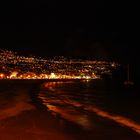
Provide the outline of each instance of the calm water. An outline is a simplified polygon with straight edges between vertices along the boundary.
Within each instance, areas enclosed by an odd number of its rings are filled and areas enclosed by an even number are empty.
[[[98,80],[88,81],[85,80],[81,81],[64,81],[46,82],[42,84],[41,89],[38,95],[38,98],[41,99],[42,103],[46,108],[54,117],[59,118],[66,121],[76,125],[84,131],[93,132],[100,131],[104,133],[104,130],[108,131],[113,134],[120,139],[119,134],[120,136],[126,133],[126,131],[122,129],[127,129],[131,131],[140,135],[140,122],[139,115],[140,117],[139,109],[140,105],[139,101],[139,97],[135,91],[126,89],[119,85],[111,81],[105,82],[107,81]],[[130,139],[129,134],[127,139]]]

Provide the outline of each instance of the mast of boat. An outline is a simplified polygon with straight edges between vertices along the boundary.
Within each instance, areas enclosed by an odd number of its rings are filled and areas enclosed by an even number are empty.
[[[127,80],[123,83],[126,85],[134,85],[134,81],[133,83],[130,79],[130,65],[128,63],[127,68]]]
[[[128,63],[127,68],[127,80],[130,81],[130,68]]]

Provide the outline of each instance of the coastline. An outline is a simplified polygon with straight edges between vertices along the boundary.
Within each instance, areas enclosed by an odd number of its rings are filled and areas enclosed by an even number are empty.
[[[91,119],[94,121],[93,130],[90,131],[82,129],[81,127],[71,122],[64,119],[60,115],[53,116],[45,106],[41,104],[41,101],[36,97],[40,89],[41,84],[45,82],[57,81],[59,80],[4,80],[0,80],[0,134],[0,139],[5,140],[42,140],[47,140],[45,139],[54,140],[83,140],[88,139],[86,140],[96,139],[103,140],[104,138],[108,139],[112,136],[114,140],[118,140],[120,138],[130,140],[139,138],[139,135],[127,128],[121,126],[111,121],[98,116],[93,113]],[[1,112],[7,112],[5,114]],[[80,80],[76,80],[77,82]]]

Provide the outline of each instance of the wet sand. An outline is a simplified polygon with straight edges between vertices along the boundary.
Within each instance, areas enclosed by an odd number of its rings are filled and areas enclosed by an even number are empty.
[[[44,81],[24,80],[14,80],[12,81],[7,80],[3,81],[0,81],[0,140],[90,140],[94,139],[105,140],[111,139],[110,140],[138,140],[140,139],[140,135],[136,133],[125,127],[122,127],[110,120],[94,115],[91,119],[95,122],[91,130],[85,130],[78,125],[74,123],[61,118],[61,116],[53,115],[44,107],[36,97],[40,86]]]
[[[10,81],[6,80],[8,81],[0,81],[0,139],[3,140],[47,140],[45,139],[54,140],[56,139],[59,140],[71,139],[70,137],[63,133],[57,124],[57,120],[53,119],[49,113],[38,105],[32,102],[31,98],[32,94],[36,94],[34,93],[33,92],[33,86],[37,91],[36,84],[40,83],[42,81],[36,82],[38,81],[15,81]]]

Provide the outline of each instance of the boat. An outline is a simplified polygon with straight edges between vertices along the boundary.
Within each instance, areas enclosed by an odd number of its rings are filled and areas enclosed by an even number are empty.
[[[134,82],[130,80],[130,67],[128,63],[127,70],[127,79],[124,83],[124,85],[129,86],[133,86],[134,84]]]

